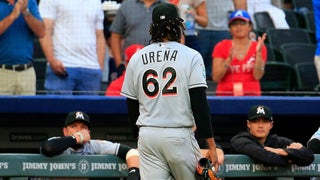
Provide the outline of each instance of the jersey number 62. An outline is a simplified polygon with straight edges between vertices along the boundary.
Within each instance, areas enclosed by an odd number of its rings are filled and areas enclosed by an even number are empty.
[[[174,81],[175,83],[176,77],[176,72],[174,68],[170,67],[166,67],[163,72],[161,78],[155,70],[151,69],[150,69],[144,72],[142,81],[144,93],[151,98],[155,98],[159,93],[160,92],[159,81],[165,81],[164,86],[161,90],[161,94],[164,96],[169,96],[176,95],[177,93],[177,87],[173,86]],[[152,87],[154,88],[147,88],[149,87],[153,86]]]

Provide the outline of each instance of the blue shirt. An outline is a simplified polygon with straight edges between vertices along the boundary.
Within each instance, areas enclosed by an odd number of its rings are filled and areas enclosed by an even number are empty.
[[[316,33],[317,47],[315,55],[320,56],[320,1],[318,0],[313,0],[314,16],[316,29]]]
[[[164,0],[158,0],[153,3],[148,9],[142,1],[132,0],[125,0],[121,5],[117,13],[115,18],[111,24],[110,31],[122,35],[124,39],[124,45],[123,50],[127,47],[132,44],[140,44],[145,46],[150,44],[151,37],[149,34],[150,25],[152,22],[152,12],[155,6]]]
[[[0,34],[0,64],[14,65],[15,64],[25,64],[31,62],[33,57],[33,42],[35,37],[33,33],[27,24],[24,18],[22,12],[19,17],[12,23],[4,33]],[[5,18],[13,11],[14,7],[5,0],[0,0],[0,20],[3,20]],[[35,0],[28,0],[28,7],[33,16],[38,19],[42,20],[39,13],[37,4]]]

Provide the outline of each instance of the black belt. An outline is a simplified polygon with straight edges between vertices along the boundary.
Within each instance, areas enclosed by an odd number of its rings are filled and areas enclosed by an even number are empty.
[[[22,71],[27,69],[33,66],[33,64],[31,63],[29,63],[27,64],[10,65],[6,65],[4,64],[0,65],[0,68],[9,70],[18,71]]]

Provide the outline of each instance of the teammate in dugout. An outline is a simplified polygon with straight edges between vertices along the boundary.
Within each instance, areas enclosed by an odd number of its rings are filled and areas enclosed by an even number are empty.
[[[196,51],[180,43],[181,36],[184,30],[183,20],[179,18],[176,6],[168,3],[163,3],[156,6],[152,13],[152,23],[149,31],[151,35],[151,44],[145,47],[133,55],[127,67],[124,83],[122,88],[121,95],[127,97],[128,114],[130,121],[134,121],[139,128],[138,145],[138,149],[140,157],[140,167],[141,179],[149,180],[154,179],[163,179],[190,180],[195,179],[197,162],[202,157],[199,146],[195,138],[192,128],[196,124],[200,136],[206,138],[209,150],[208,151],[206,157],[212,161],[215,171],[218,171],[218,166],[215,139],[214,141],[210,115],[210,109],[207,100],[206,91],[207,87],[206,80],[205,67],[201,55]]]
[[[274,166],[281,166],[291,164],[295,164],[298,166],[308,166],[313,162],[314,158],[313,152],[298,142],[294,142],[293,140],[270,133],[274,123],[271,110],[269,107],[261,105],[256,105],[251,107],[248,116],[247,125],[249,131],[241,132],[234,136],[231,140],[231,152],[236,153],[245,154],[249,156],[253,159],[265,165]]]
[[[129,172],[127,180],[140,180],[139,163],[139,155],[137,150],[123,144],[111,142],[106,140],[95,140],[91,139],[90,132],[90,118],[86,113],[79,111],[74,112],[70,112],[65,120],[65,124],[62,130],[63,130],[64,137],[54,137],[50,138],[41,145],[40,149],[40,153],[46,156],[50,157],[62,154],[75,155],[103,154],[115,155],[126,161],[127,167]]]

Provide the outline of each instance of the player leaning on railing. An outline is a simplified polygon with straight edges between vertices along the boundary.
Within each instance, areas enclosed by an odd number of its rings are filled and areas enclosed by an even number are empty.
[[[50,138],[41,145],[40,150],[41,154],[45,155],[50,157],[62,154],[75,155],[105,154],[115,155],[126,161],[128,169],[128,176],[127,180],[136,180],[140,179],[139,164],[139,155],[137,150],[126,145],[118,143],[111,142],[106,140],[95,140],[91,139],[90,132],[90,120],[88,115],[83,112],[79,111],[69,113],[65,121],[65,126],[64,124],[63,131],[64,137],[54,137]]]

